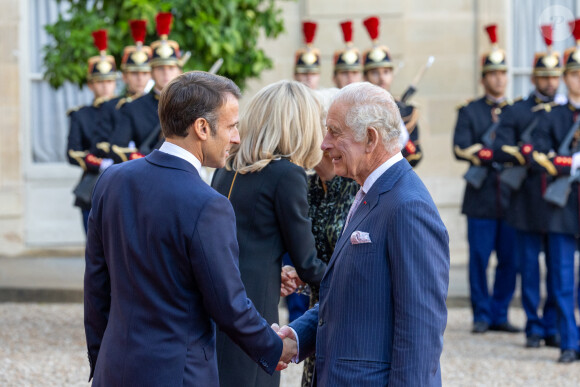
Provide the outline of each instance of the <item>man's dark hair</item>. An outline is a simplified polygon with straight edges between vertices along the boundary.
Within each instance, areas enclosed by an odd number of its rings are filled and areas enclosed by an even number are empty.
[[[169,83],[163,90],[160,97],[158,109],[162,133],[166,138],[175,136],[186,137],[188,133],[188,128],[199,118],[203,118],[208,121],[212,135],[216,134],[217,110],[226,103],[228,93],[239,99],[241,95],[240,88],[231,80],[221,76],[199,71],[191,71],[180,75]]]

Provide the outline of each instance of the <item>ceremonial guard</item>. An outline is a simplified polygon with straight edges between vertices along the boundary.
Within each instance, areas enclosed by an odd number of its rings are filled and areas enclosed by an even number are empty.
[[[81,209],[85,231],[87,227],[87,221],[91,206],[91,196],[92,190],[98,176],[99,171],[112,164],[111,160],[103,159],[107,156],[100,143],[107,142],[109,134],[99,125],[103,103],[113,97],[115,89],[116,69],[114,57],[106,54],[107,44],[107,31],[103,30],[93,31],[94,44],[98,48],[100,55],[89,58],[87,79],[89,89],[94,93],[94,99],[92,104],[68,112],[70,119],[70,125],[67,148],[67,156],[70,164],[79,166],[84,170],[81,180],[74,191],[75,197],[75,205]]]
[[[541,115],[538,130],[534,131],[532,143],[524,152],[531,159],[531,167],[547,174],[542,197],[548,202],[548,212],[543,219],[547,233],[548,274],[553,280],[552,288],[557,307],[561,338],[559,363],[570,363],[578,359],[580,350],[578,329],[575,314],[574,254],[577,248],[577,237],[579,233],[579,203],[580,199],[578,187],[580,159],[580,72],[580,18],[573,23],[577,45],[566,50],[564,54],[564,73],[563,78],[568,91],[568,103],[560,106],[546,105],[544,111]]]
[[[485,92],[484,96],[463,106],[459,110],[453,139],[455,158],[469,162],[470,167],[465,176],[467,181],[461,212],[467,216],[467,226],[469,249],[469,276],[470,294],[473,312],[473,333],[483,333],[489,329],[498,331],[515,332],[520,330],[508,323],[508,308],[515,289],[517,269],[514,253],[515,230],[505,222],[504,217],[509,198],[509,188],[499,182],[499,165],[493,161],[493,137],[498,125],[502,111],[509,103],[504,94],[507,82],[507,67],[504,51],[497,47],[496,25],[486,27],[493,49],[482,57],[482,76],[481,81]],[[491,254],[495,249],[498,263],[496,268],[493,294],[489,294],[486,272]]]
[[[505,168],[501,173],[500,180],[511,187],[512,195],[506,214],[506,221],[516,229],[516,258],[521,274],[522,302],[527,318],[526,329],[526,348],[539,348],[543,339],[547,346],[560,348],[560,339],[557,326],[557,314],[553,291],[553,280],[547,275],[547,296],[541,317],[538,312],[540,305],[540,267],[538,259],[541,251],[545,252],[546,262],[550,260],[546,236],[546,219],[549,213],[548,204],[542,197],[547,175],[545,171],[530,170],[526,166],[526,159],[529,154],[532,135],[538,128],[541,111],[557,105],[554,101],[558,87],[562,68],[559,53],[552,50],[552,25],[543,25],[541,31],[547,46],[547,51],[538,53],[534,55],[532,81],[535,88],[526,98],[520,99],[502,111],[500,123],[494,143],[494,160],[504,164]]]
[[[305,21],[303,24],[303,31],[306,48],[300,49],[296,52],[294,66],[294,79],[306,85],[312,89],[318,89],[320,77],[320,51],[316,48],[311,47],[314,39],[317,26],[316,22]]]
[[[151,68],[149,63],[152,53],[150,47],[144,45],[146,33],[146,20],[130,20],[129,24],[131,32],[135,45],[131,45],[124,48],[121,64],[122,74],[126,87],[123,95],[112,99],[103,104],[102,125],[108,132],[112,134],[115,127],[121,127],[127,125],[127,123],[120,111],[121,107],[126,103],[130,102],[143,94],[147,85],[151,78]],[[101,145],[107,148],[104,149],[113,159],[115,154],[110,151],[110,145],[108,142]]]
[[[171,13],[161,12],[156,17],[156,27],[160,40],[151,43],[152,56],[150,61],[151,75],[155,83],[153,89],[148,93],[136,99],[132,103],[127,103],[120,109],[127,123],[115,128],[111,140],[111,148],[116,162],[125,161],[145,156],[162,143],[160,123],[158,115],[158,103],[161,90],[172,80],[181,74],[183,65],[187,59],[187,55],[182,57],[178,43],[168,39],[172,17]]]
[[[333,61],[334,65],[333,80],[337,88],[341,88],[349,84],[362,81],[362,71],[361,56],[359,50],[353,46],[352,37],[352,21],[346,21],[340,24],[342,31],[345,44],[345,48],[340,50],[335,51]]]
[[[369,82],[390,91],[391,85],[394,78],[394,67],[392,62],[389,48],[378,43],[380,21],[378,17],[372,17],[365,19],[363,23],[366,28],[374,46],[363,53],[364,68],[364,79]],[[402,149],[403,155],[414,168],[422,158],[422,154],[419,142],[419,131],[418,124],[419,114],[418,109],[402,100],[396,101],[409,136],[407,141]]]

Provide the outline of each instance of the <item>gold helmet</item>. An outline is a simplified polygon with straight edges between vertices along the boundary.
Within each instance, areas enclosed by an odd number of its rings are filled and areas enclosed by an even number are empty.
[[[306,21],[303,24],[303,32],[306,45],[306,48],[302,48],[296,51],[294,71],[296,73],[320,73],[320,51],[317,49],[312,47],[312,43],[314,39],[317,26],[316,22]]]
[[[123,71],[134,72],[147,72],[151,70],[150,61],[152,55],[152,51],[150,47],[144,45],[146,33],[146,20],[130,20],[129,24],[135,45],[128,46],[124,48],[121,64],[121,68]]]
[[[334,56],[334,71],[362,71],[361,57],[359,50],[353,46],[352,39],[352,21],[346,21],[340,24],[341,26],[346,47],[343,49],[335,51]]]
[[[88,63],[88,70],[87,79],[88,81],[111,80],[115,80],[117,77],[115,61],[113,55],[107,55],[106,52],[108,43],[107,34],[107,30],[102,29],[93,32],[92,35],[94,40],[94,44],[99,51],[100,55],[89,58]]]

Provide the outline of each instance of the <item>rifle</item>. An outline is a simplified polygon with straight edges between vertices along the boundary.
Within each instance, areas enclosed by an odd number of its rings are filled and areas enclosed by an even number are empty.
[[[160,147],[156,145],[158,145],[160,141],[163,142],[163,139],[160,139],[161,131],[160,122],[149,134],[144,140],[141,144],[139,148],[139,152],[144,155],[147,155],[153,151],[154,149],[158,149]]]
[[[527,175],[527,166],[515,166],[508,168],[504,169],[500,174],[499,178],[501,182],[508,186],[511,190],[516,191],[520,189]],[[522,134],[520,138],[520,143],[524,144],[528,144],[532,142],[532,134],[538,124],[539,118],[536,116],[532,121],[526,128]]]
[[[543,198],[550,203],[558,206],[562,208],[566,206],[571,189],[572,184],[580,180],[580,171],[576,171],[575,175],[567,176],[560,176],[548,186],[544,194]],[[558,155],[566,156],[570,156],[580,150],[580,144],[577,144],[571,151],[570,146],[574,138],[576,132],[580,126],[580,120],[577,120],[571,128],[564,139],[561,143],[558,149]]]
[[[429,56],[427,62],[421,68],[407,89],[406,89],[401,98],[400,101],[404,103],[417,91],[416,87],[427,69],[432,65],[435,59],[434,56]]]
[[[479,166],[471,165],[468,170],[463,177],[467,183],[476,189],[480,189],[483,185],[488,173],[488,168],[484,166]],[[493,140],[492,138],[499,124],[499,120],[498,122],[492,123],[483,135],[482,138],[482,142],[486,147],[491,148],[493,145]]]

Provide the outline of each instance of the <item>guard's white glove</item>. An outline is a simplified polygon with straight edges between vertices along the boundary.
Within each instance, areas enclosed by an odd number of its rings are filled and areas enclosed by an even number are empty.
[[[572,155],[572,157],[571,172],[570,170],[571,175],[575,175],[578,170],[580,167],[580,152],[577,152]]]
[[[114,164],[114,162],[113,160],[108,158],[104,158],[101,163],[99,167],[99,172],[103,172],[104,171],[109,167]]]

